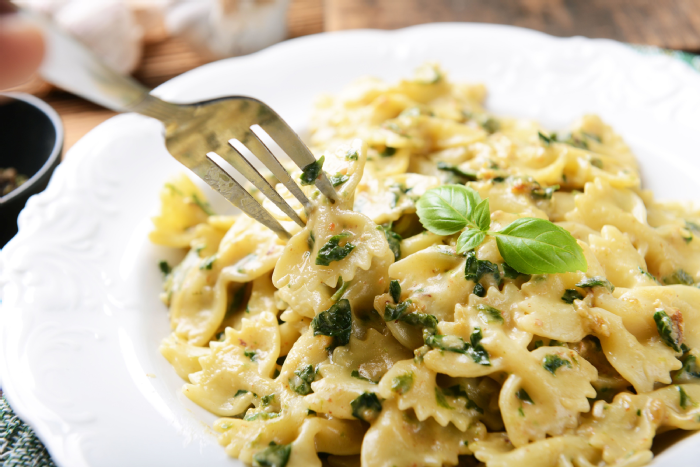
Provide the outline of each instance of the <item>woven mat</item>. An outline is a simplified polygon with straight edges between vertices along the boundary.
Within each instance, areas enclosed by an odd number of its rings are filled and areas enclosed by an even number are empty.
[[[47,450],[28,425],[24,424],[16,415],[2,395],[0,399],[0,464],[4,467],[56,467]],[[648,46],[632,46],[639,52],[643,54],[662,54],[671,56],[684,62],[691,67],[700,72],[700,55],[694,55],[688,53]]]

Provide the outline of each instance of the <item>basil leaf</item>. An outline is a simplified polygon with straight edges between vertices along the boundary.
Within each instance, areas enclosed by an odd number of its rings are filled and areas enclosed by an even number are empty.
[[[462,230],[470,224],[469,215],[481,201],[479,194],[473,189],[459,185],[446,185],[426,191],[421,197],[416,205],[420,221],[427,230],[439,235],[451,235]]]
[[[395,303],[400,303],[401,290],[401,286],[399,281],[397,280],[391,280],[390,282],[389,291],[390,289],[390,294]]]
[[[348,242],[343,246],[338,246],[341,240],[350,236],[350,234],[345,232],[331,237],[325,245],[319,249],[315,262],[316,265],[329,266],[331,262],[343,260],[356,246]]]
[[[470,230],[464,230],[458,239],[457,244],[457,253],[462,253],[466,251],[472,250],[479,246],[484,240],[486,235],[485,232],[470,229]]]
[[[502,263],[503,270],[505,279],[506,278],[515,279],[517,279],[522,276],[529,280],[529,275],[521,273],[511,267],[506,263]]]
[[[488,199],[483,199],[474,209],[473,215],[473,220],[476,225],[480,230],[485,231],[489,230],[490,224],[490,208]]]
[[[521,218],[506,226],[502,231],[492,233],[496,236],[499,252],[509,266],[524,274],[548,274],[581,271],[585,272],[587,268],[587,263],[582,249],[571,234],[564,229],[546,220],[535,218]]]
[[[291,444],[281,445],[271,444],[269,447],[253,455],[253,467],[285,467],[288,463],[291,451]]]
[[[302,169],[302,174],[300,177],[301,185],[305,186],[309,185],[313,185],[320,174],[322,169],[323,164],[325,160],[325,156],[321,156],[319,159],[309,164]]]
[[[318,335],[322,335],[334,337],[334,343],[333,347],[347,345],[350,339],[352,323],[352,315],[350,303],[347,299],[341,299],[327,310],[322,312],[312,320],[311,325],[314,331],[314,336]]]
[[[355,418],[371,423],[378,417],[382,409],[382,406],[376,394],[369,392],[365,392],[351,402],[352,414]]]

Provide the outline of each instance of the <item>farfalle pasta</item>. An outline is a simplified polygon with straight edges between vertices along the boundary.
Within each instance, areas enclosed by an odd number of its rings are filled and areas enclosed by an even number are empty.
[[[686,204],[659,202],[641,188],[637,162],[622,138],[596,116],[586,115],[562,133],[547,132],[534,121],[493,116],[484,110],[485,87],[452,83],[436,65],[424,65],[413,78],[391,85],[375,79],[362,79],[338,95],[319,98],[312,120],[311,147],[338,192],[339,200],[332,204],[311,185],[302,187],[314,206],[307,213],[281,185],[277,189],[307,223],[303,229],[269,203],[264,205],[293,235],[287,242],[245,215],[215,216],[201,191],[184,175],[175,176],[161,191],[162,208],[149,238],[158,244],[185,250],[184,260],[173,267],[161,262],[165,279],[162,300],[169,307],[172,332],[161,344],[161,352],[185,382],[183,392],[192,401],[221,418],[213,425],[227,453],[255,466],[361,466],[366,467],[476,465],[491,467],[641,466],[651,461],[654,435],[671,429],[700,430],[700,211]],[[566,234],[577,253],[577,266],[558,273],[527,273],[512,259],[518,249],[506,251],[499,235],[532,220],[547,223],[550,234]],[[421,200],[440,187],[456,187],[472,197],[478,224],[456,234],[428,227],[421,213]]]

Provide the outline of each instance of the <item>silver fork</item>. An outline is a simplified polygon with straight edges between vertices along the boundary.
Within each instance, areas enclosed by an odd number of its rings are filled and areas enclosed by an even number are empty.
[[[302,170],[317,160],[294,131],[277,113],[264,103],[251,97],[233,96],[188,104],[176,104],[164,101],[150,94],[149,90],[131,78],[118,74],[100,61],[88,50],[45,19],[22,12],[40,25],[45,35],[47,47],[46,55],[40,71],[44,79],[83,98],[118,112],[134,112],[158,119],[165,125],[165,144],[171,155],[188,168],[239,209],[285,238],[291,236],[269,212],[214,160],[213,155],[217,155],[230,164],[298,225],[304,227],[305,223],[291,207],[234,145],[238,142],[250,150],[301,203],[305,210],[309,209],[310,201],[262,140],[252,129],[257,126],[270,136]],[[334,203],[338,195],[322,170],[315,182],[316,188]]]

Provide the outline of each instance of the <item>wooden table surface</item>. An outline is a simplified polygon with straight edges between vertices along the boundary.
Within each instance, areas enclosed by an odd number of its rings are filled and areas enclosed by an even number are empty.
[[[289,38],[327,31],[361,28],[393,29],[429,22],[462,21],[508,24],[535,29],[558,36],[580,35],[597,38],[609,38],[636,44],[642,44],[700,53],[700,0],[292,0],[288,14]],[[181,73],[205,63],[184,41],[175,37],[145,46],[144,59],[134,76],[147,86],[154,87]],[[64,92],[55,90],[37,93],[57,110],[64,122],[66,136],[65,149],[69,148],[88,131],[115,114],[107,110]]]

